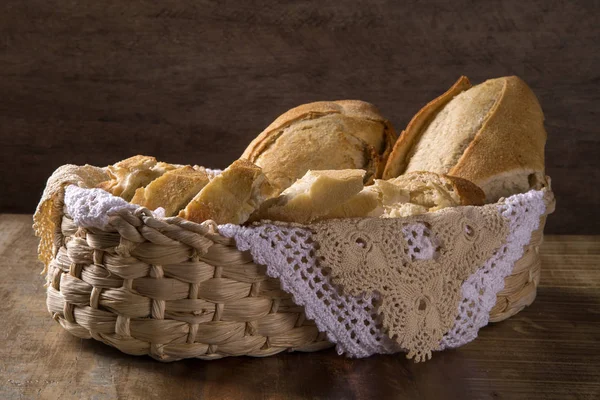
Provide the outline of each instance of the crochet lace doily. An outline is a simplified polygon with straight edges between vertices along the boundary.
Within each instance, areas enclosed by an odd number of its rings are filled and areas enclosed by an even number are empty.
[[[468,207],[478,213],[483,209],[494,210],[481,218],[465,213],[466,207],[443,210],[430,214],[396,220],[346,220],[337,228],[323,230],[322,223],[308,227],[278,224],[263,224],[247,227],[224,225],[219,227],[221,234],[234,238],[239,249],[250,251],[255,261],[267,266],[267,275],[280,279],[283,290],[292,294],[296,303],[304,306],[307,317],[315,320],[319,330],[326,332],[330,341],[335,342],[338,352],[353,357],[364,357],[377,353],[391,353],[403,350],[418,361],[431,357],[430,351],[460,346],[474,339],[479,329],[488,323],[489,313],[496,301],[496,295],[504,286],[504,278],[511,272],[515,262],[521,257],[533,231],[538,228],[541,215],[545,212],[544,192],[533,190],[527,193],[511,196],[502,203],[480,207]],[[506,233],[499,244],[488,242],[484,231]],[[442,264],[442,274],[430,271],[436,259],[441,265],[444,258],[452,261],[448,272]],[[370,224],[376,224],[380,237],[374,240],[371,233],[368,239],[363,232],[372,232]],[[377,292],[386,282],[398,285],[398,274],[403,284]],[[426,266],[421,273],[415,273],[415,268],[406,268],[407,264]],[[444,239],[459,245],[444,250]],[[332,269],[330,265],[343,266],[349,260],[350,266]],[[446,218],[459,224],[438,222]],[[327,231],[330,235],[325,245],[322,241]],[[471,249],[467,243],[473,243],[481,249]],[[403,294],[389,297],[386,304],[385,297],[391,293]],[[349,256],[344,251],[355,246]],[[465,269],[463,262],[475,264]],[[381,312],[382,306],[392,313]],[[393,234],[399,239],[390,240]],[[455,248],[458,254],[451,254]],[[397,272],[404,269],[404,275]]]
[[[447,208],[439,212],[398,219],[381,218],[332,220],[309,226],[319,246],[317,253],[320,266],[331,270],[333,283],[343,288],[344,292],[354,296],[364,293],[378,293],[382,299],[377,311],[383,317],[383,328],[387,335],[408,351],[408,358],[415,358],[420,361],[431,357],[431,352],[438,347],[444,333],[452,327],[456,315],[462,281],[470,275],[503,244],[509,231],[507,225],[494,206]]]

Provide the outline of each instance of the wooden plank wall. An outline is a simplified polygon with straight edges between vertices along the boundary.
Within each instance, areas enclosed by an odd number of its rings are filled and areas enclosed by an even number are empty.
[[[557,211],[548,221],[547,232],[591,234],[600,232],[600,143],[598,112],[600,93],[600,8],[595,1],[510,0],[495,3],[469,0],[403,1],[231,1],[173,0],[161,2],[136,0],[114,1],[3,0],[0,11],[0,212],[32,212],[46,179],[57,166],[68,163],[105,165],[134,154],[149,154],[166,161],[224,167],[240,155],[248,141],[283,111],[301,103],[325,99],[358,98],[375,103],[400,131],[422,105],[445,90],[462,73],[476,82],[492,77],[515,74],[530,83],[544,107],[548,133],[547,166],[557,197]]]

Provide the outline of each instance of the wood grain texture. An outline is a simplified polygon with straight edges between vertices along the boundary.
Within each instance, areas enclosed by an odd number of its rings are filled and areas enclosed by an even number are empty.
[[[70,335],[51,319],[46,309],[41,264],[36,261],[36,241],[31,230],[31,215],[0,215],[0,271],[4,272],[0,285],[0,319],[4,325],[0,332],[0,399],[78,399],[83,398],[106,399],[189,399],[391,399],[396,398],[441,399],[598,399],[600,393],[600,236],[547,236],[542,249],[543,262],[542,279],[537,298],[533,305],[506,321],[485,327],[474,342],[455,350],[436,353],[431,361],[419,365],[405,359],[403,355],[378,356],[357,360],[343,358],[330,351],[306,354],[290,353],[264,358],[237,357],[212,361],[190,360],[164,364],[147,357],[128,356],[95,340],[81,340]]]
[[[600,51],[597,41],[600,36],[600,8],[597,1],[513,0],[489,3],[470,0],[444,1],[306,1],[226,2],[175,0],[155,2],[141,0],[113,1],[4,0],[0,6],[0,182],[0,212],[32,212],[48,177],[57,166],[67,163],[105,165],[137,153],[153,155],[165,161],[225,167],[240,155],[248,142],[278,115],[299,104],[317,100],[356,98],[374,103],[401,130],[421,106],[448,88],[461,73],[478,82],[491,77],[517,74],[532,86],[545,111],[548,134],[547,173],[552,176],[558,204],[556,213],[548,219],[547,232],[571,234],[600,233],[600,186],[591,183],[600,181],[600,140],[597,109],[600,102]]]

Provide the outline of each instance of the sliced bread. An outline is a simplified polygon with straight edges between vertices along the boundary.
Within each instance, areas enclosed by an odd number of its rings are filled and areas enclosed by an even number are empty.
[[[201,170],[197,170],[190,166],[187,166],[168,171],[148,184],[146,187],[137,189],[131,201],[133,203],[154,210],[159,207],[164,208],[166,217],[175,215],[190,202],[195,195],[209,182],[209,177],[207,173]]]
[[[259,167],[243,158],[234,162],[220,174],[214,177],[190,202],[179,214],[180,217],[199,223],[209,220],[213,220],[218,224],[241,224],[247,221],[248,217],[267,199],[278,193],[269,182]]]
[[[152,181],[168,171],[176,168],[176,166],[162,162],[157,162],[156,158],[150,156],[136,155],[107,167],[106,170],[110,178],[109,180],[100,183],[97,187],[107,191],[116,196],[119,196],[128,201],[132,199],[137,189],[146,186]]]

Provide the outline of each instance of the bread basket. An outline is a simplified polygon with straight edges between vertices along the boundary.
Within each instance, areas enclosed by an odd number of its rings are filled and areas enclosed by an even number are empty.
[[[101,228],[77,225],[64,202],[64,189],[56,192],[51,203],[55,222],[49,235],[52,239],[51,257],[47,261],[47,305],[52,318],[71,334],[81,338],[93,338],[129,354],[150,356],[161,361],[172,361],[187,358],[213,359],[244,355],[262,357],[286,351],[315,351],[331,347],[335,339],[331,332],[324,332],[323,325],[308,317],[304,307],[280,279],[269,275],[266,266],[254,261],[255,257],[232,238],[224,235],[212,221],[197,224],[176,217],[162,218],[143,208],[125,208],[107,213],[107,225]],[[533,302],[539,280],[541,264],[539,252],[546,216],[554,210],[554,199],[548,185],[543,191],[543,209],[540,213],[537,228],[531,233],[519,259],[504,280],[503,289],[496,294],[495,304],[489,312],[489,322],[497,322],[509,318]],[[375,351],[365,352],[349,351],[350,355],[358,356],[390,351]],[[354,323],[349,316],[346,325]]]

